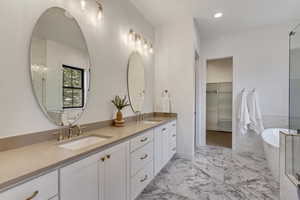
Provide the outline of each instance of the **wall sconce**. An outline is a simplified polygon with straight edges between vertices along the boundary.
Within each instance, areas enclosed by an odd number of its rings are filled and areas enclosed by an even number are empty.
[[[98,6],[97,19],[100,20],[103,18],[103,7],[100,1],[98,0],[96,0],[96,2]]]
[[[98,8],[97,14],[96,18],[99,20],[101,20],[103,17],[103,7],[101,2],[99,1],[101,0],[95,0],[96,3]],[[80,4],[82,11],[85,11],[86,10],[87,2],[86,0],[80,0]]]
[[[136,49],[137,50],[145,52],[145,54],[151,53],[152,55],[154,52],[152,43],[148,41],[140,34],[135,32],[131,29],[130,30],[128,34],[128,41],[132,43],[134,43],[134,45]]]

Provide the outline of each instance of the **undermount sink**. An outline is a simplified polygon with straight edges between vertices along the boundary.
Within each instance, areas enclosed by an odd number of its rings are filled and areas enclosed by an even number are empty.
[[[111,137],[97,136],[88,136],[83,138],[82,138],[72,141],[59,145],[59,147],[71,150],[76,150],[84,148],[98,143],[103,142],[109,139]]]

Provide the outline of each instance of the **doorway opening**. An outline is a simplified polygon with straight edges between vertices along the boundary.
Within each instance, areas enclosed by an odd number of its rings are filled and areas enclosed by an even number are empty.
[[[206,95],[206,143],[207,145],[227,147],[228,148],[232,148],[232,120],[233,82],[233,58],[231,57],[229,58],[223,58],[219,59],[207,60]]]

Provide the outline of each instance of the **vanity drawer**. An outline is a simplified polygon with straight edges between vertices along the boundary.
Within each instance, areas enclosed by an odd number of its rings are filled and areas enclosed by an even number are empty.
[[[146,167],[135,175],[131,180],[131,200],[137,199],[136,198],[143,190],[151,181],[153,178],[153,163],[149,163]]]
[[[175,141],[176,143],[177,137],[176,131],[172,130],[169,132],[169,139],[172,143],[173,142]]]
[[[175,141],[171,141],[169,145],[171,156],[172,156],[176,153],[177,149],[177,142]]]
[[[134,138],[130,141],[130,151],[132,152],[136,150],[146,144],[152,141],[153,141],[154,133],[154,131],[152,130],[150,130]]]
[[[172,130],[176,130],[177,128],[177,122],[175,121],[173,121],[169,123],[170,129]]]
[[[154,163],[153,162],[153,156],[154,146],[153,142],[151,142],[146,145],[142,147],[136,151],[132,153],[131,154],[131,176],[133,176],[140,170],[150,162]]]
[[[59,172],[55,171],[54,172],[47,174],[20,185],[16,187],[4,192],[0,194],[0,200],[24,200],[28,199],[37,200],[48,200],[54,198],[57,194],[58,196],[58,173]]]
[[[156,128],[156,134],[159,134],[161,136],[162,135],[166,135],[167,134],[168,136],[169,132],[170,126],[169,124],[165,124],[163,125],[162,125]]]

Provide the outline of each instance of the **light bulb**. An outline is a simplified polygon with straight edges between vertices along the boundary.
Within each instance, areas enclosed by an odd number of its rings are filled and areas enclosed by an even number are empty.
[[[131,43],[134,39],[134,34],[133,30],[130,30],[128,37],[128,38]]]
[[[102,10],[99,10],[97,14],[97,19],[100,20],[103,18],[103,14]]]
[[[146,41],[144,44],[144,49],[147,50],[148,49],[148,45]]]
[[[81,3],[81,9],[84,10],[86,9],[86,0],[81,0],[80,5]]]
[[[141,41],[140,37],[138,37],[136,42],[139,47],[141,46]]]
[[[95,2],[98,4],[98,8],[97,19],[100,20],[103,18],[103,9],[102,4],[98,1]]]
[[[149,51],[152,55],[154,52],[152,45],[151,46],[149,50]]]

